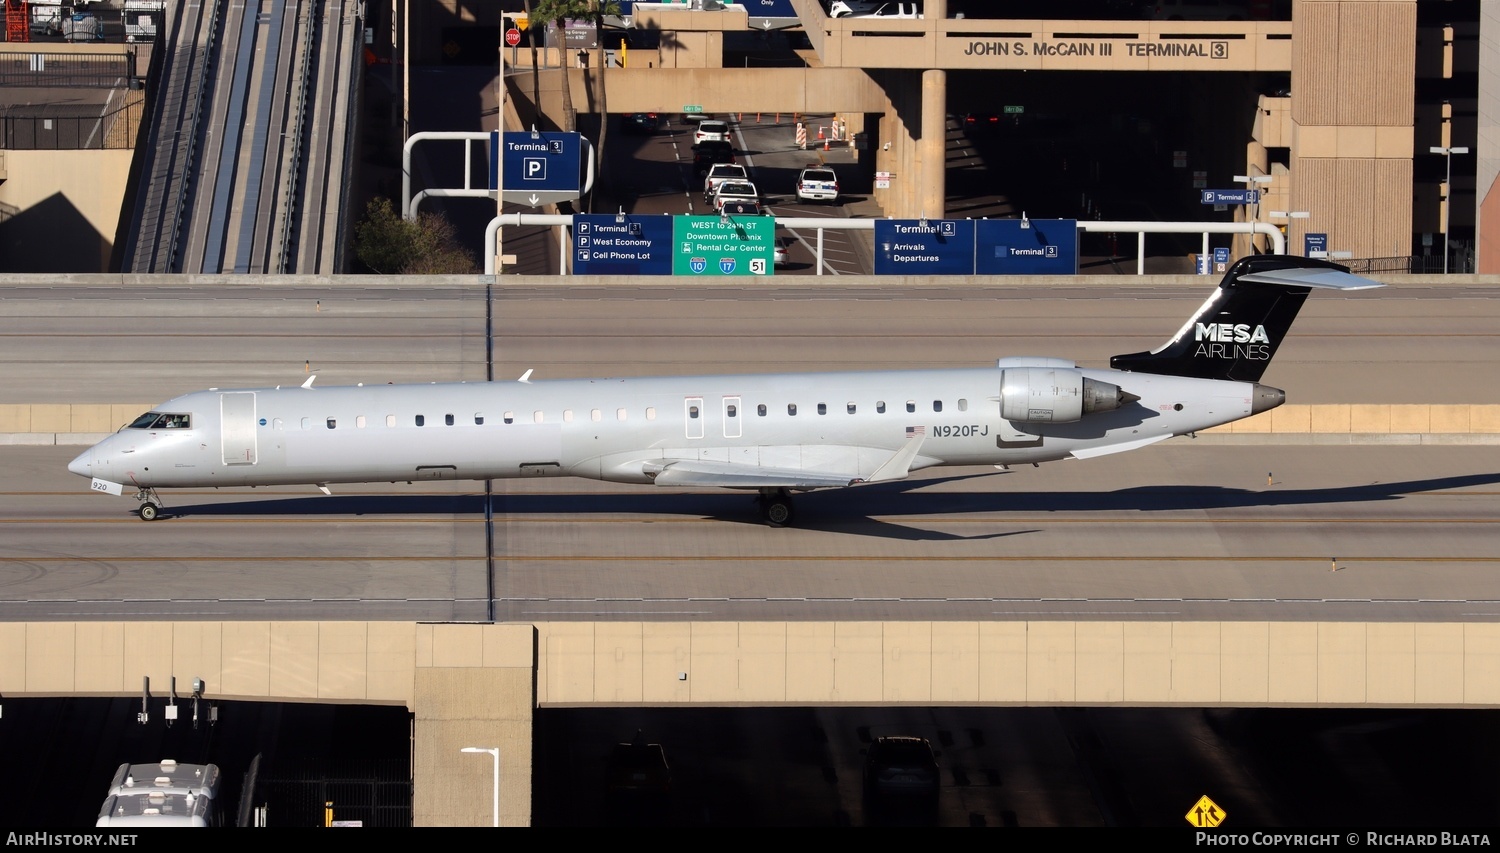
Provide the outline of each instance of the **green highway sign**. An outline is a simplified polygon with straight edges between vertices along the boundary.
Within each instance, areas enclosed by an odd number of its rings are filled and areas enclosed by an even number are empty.
[[[716,276],[771,275],[773,271],[775,222],[773,217],[760,215],[747,215],[738,217],[700,216],[673,216],[674,236],[673,275]]]
[[[704,111],[702,105],[686,105],[682,108],[682,112],[687,113],[700,113]]]
[[[1003,109],[1003,114],[1024,114],[1024,106],[1020,105],[1006,105]]]

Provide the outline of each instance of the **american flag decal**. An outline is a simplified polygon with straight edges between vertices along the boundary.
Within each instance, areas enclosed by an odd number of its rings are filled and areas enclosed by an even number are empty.
[[[916,435],[925,435],[925,426],[908,426],[906,429],[906,436],[909,437]]]

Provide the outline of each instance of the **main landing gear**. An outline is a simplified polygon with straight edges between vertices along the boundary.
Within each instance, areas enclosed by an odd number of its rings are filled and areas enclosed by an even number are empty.
[[[137,491],[135,498],[141,502],[136,512],[139,518],[144,521],[152,521],[160,517],[162,510],[162,502],[154,489],[144,488]]]
[[[794,516],[792,499],[789,490],[782,488],[768,488],[760,490],[760,494],[757,500],[763,520],[771,527],[784,527],[790,525]]]

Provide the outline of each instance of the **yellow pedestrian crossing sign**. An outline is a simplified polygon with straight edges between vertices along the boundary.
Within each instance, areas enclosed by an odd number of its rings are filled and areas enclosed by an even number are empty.
[[[1188,822],[1197,828],[1210,828],[1219,826],[1228,815],[1206,795],[1199,799],[1185,816]]]

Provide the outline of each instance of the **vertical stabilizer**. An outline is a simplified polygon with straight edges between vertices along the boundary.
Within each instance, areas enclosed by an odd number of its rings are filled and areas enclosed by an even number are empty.
[[[1110,367],[1120,370],[1200,378],[1259,382],[1312,287],[1352,290],[1383,286],[1378,282],[1352,275],[1346,267],[1320,260],[1284,255],[1257,255],[1241,259],[1230,267],[1221,283],[1187,323],[1171,339],[1153,351],[1113,356]]]

